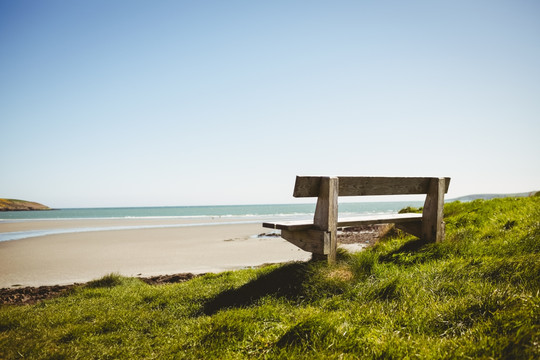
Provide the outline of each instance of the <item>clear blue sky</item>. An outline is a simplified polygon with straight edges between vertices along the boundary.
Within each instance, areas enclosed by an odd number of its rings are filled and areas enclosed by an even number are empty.
[[[294,175],[452,176],[448,197],[490,192],[501,193],[540,190],[540,2],[535,0],[481,1],[127,1],[26,1],[0,0],[0,196],[38,201],[53,207],[127,206],[268,203],[292,202]]]

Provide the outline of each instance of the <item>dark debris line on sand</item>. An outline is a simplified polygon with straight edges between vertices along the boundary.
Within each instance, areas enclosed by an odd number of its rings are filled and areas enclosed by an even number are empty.
[[[75,287],[83,286],[86,284],[80,284],[76,283],[71,285],[61,285],[32,287],[10,288],[4,288],[0,289],[0,305],[17,305],[34,304],[40,301],[54,298],[67,293]],[[171,283],[177,283],[186,281],[201,275],[197,275],[190,273],[179,273],[181,274],[166,275],[162,275],[150,277],[140,277],[139,279],[150,285],[157,285]]]
[[[65,293],[79,284],[74,284],[72,285],[61,285],[47,286],[33,287],[11,288],[4,288],[0,289],[0,305],[10,304],[13,305],[34,304],[40,301],[56,297]]]

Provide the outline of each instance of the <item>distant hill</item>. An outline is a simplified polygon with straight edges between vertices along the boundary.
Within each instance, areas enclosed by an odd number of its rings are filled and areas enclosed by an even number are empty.
[[[52,210],[46,206],[39,203],[22,200],[10,199],[0,199],[0,211],[17,211],[40,210]]]
[[[471,201],[479,199],[488,200],[496,198],[517,197],[521,197],[538,196],[540,193],[540,191],[534,191],[530,192],[521,193],[505,194],[475,194],[449,199],[451,201],[456,201],[454,200],[463,201]]]

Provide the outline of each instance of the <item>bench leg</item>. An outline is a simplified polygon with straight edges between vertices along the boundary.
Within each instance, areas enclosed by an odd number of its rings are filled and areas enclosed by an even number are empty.
[[[325,249],[324,253],[327,254],[328,263],[333,263],[336,261],[337,245],[337,233],[338,203],[339,181],[338,177],[325,177],[321,179],[319,195],[314,216],[314,225],[320,230],[325,232],[325,236],[324,243]]]
[[[399,224],[395,224],[395,227],[403,231],[413,235],[419,238],[423,237],[422,236],[422,223],[423,222],[420,221],[416,222],[407,223]]]
[[[337,229],[333,229],[335,230],[326,233],[325,236],[326,237],[325,242],[328,246],[328,253],[327,257],[329,265],[330,264],[335,263],[337,259]]]
[[[438,242],[444,240],[444,229],[443,214],[445,185],[445,178],[438,178],[436,179],[432,179],[429,188],[424,205],[422,223],[422,239],[428,242]]]

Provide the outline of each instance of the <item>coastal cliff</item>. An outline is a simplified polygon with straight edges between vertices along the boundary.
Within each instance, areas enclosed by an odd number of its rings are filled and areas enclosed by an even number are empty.
[[[13,199],[0,199],[0,211],[18,211],[41,210],[52,210],[46,206],[39,203]]]

